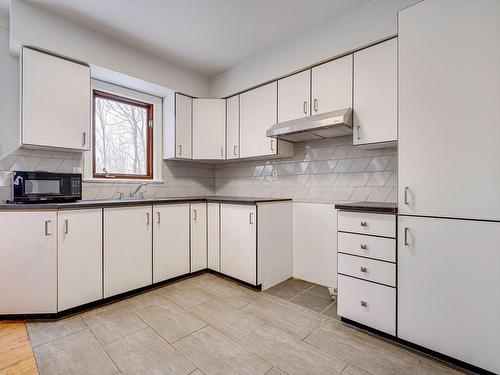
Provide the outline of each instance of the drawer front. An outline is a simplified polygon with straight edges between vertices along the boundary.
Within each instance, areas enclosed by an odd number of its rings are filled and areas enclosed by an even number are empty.
[[[392,262],[396,261],[396,239],[376,237],[348,233],[338,232],[338,252],[345,253]]]
[[[396,268],[395,264],[353,256],[352,255],[338,254],[338,272],[347,275],[395,287],[396,283]]]
[[[338,301],[338,314],[342,317],[349,319],[373,328],[391,335],[395,335],[396,307],[396,289],[341,275],[339,275],[338,282],[338,288],[339,292]]]
[[[353,212],[344,211],[340,211],[338,217],[338,230],[343,231],[364,234],[382,236],[395,238],[396,234],[396,219],[395,215],[383,214],[373,214]]]

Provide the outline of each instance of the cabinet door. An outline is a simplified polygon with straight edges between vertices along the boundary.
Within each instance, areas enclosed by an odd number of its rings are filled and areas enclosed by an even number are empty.
[[[139,207],[104,208],[104,298],[152,284],[152,207],[148,206]]]
[[[400,216],[398,220],[398,337],[493,372],[500,373],[500,362],[497,357],[500,346],[500,223],[475,221]]]
[[[175,141],[176,147],[175,154],[177,158],[191,159],[192,157],[192,98],[176,93],[175,96]]]
[[[311,74],[311,70],[307,70],[282,79],[278,81],[278,122],[282,122],[306,117],[310,115],[310,104]]]
[[[479,7],[475,2],[444,0],[419,3],[399,13],[399,143],[398,210],[402,213],[419,215],[500,220],[500,90],[500,59],[497,48],[490,47],[500,45],[500,1],[484,1]]]
[[[228,275],[245,282],[255,285],[257,284],[256,255],[256,206],[244,205],[221,204],[221,272]]]
[[[276,140],[266,136],[267,130],[277,122],[277,83],[273,82],[268,84],[241,94],[240,95],[240,157],[253,157],[258,156],[273,155],[277,153],[277,149]]]
[[[227,99],[226,102],[227,128],[226,153],[226,159],[235,159],[239,158],[240,148],[239,144],[240,126],[240,104],[239,95]]]
[[[90,116],[91,110],[90,97],[91,93],[90,84],[90,67],[27,48],[22,48],[22,140],[23,144],[82,150],[89,150],[90,140]]]
[[[331,111],[352,107],[352,78],[353,70],[352,55],[349,55],[318,66],[312,69],[312,115],[319,114]]]
[[[193,159],[225,159],[225,150],[226,118],[225,99],[193,99]]]
[[[39,212],[30,210],[23,212],[0,212],[0,314],[18,314],[55,313],[57,309],[57,255],[56,222],[57,218],[55,212]]]
[[[354,145],[396,141],[397,137],[397,39],[395,38],[354,53],[354,113],[353,124],[354,128],[353,139]]]
[[[91,209],[87,210],[58,211],[58,312],[74,307],[98,300],[102,298],[102,209]]]
[[[153,206],[154,225],[153,236],[153,281],[154,283],[190,273],[189,260],[189,204],[171,204],[173,205]]]
[[[208,268],[216,271],[220,271],[220,203],[208,203],[208,226],[207,224],[208,232]]]
[[[207,203],[200,203],[198,204],[191,204],[191,272],[202,270],[207,268]]]

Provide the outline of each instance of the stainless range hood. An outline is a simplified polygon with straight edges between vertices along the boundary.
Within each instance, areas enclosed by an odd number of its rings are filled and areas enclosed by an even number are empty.
[[[352,134],[352,108],[338,110],[289,121],[277,123],[267,130],[267,136],[293,142],[300,142],[308,140],[314,140],[348,135]]]

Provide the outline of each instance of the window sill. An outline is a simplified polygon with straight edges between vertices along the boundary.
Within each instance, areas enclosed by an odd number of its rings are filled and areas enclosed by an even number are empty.
[[[155,179],[130,179],[108,178],[83,178],[83,182],[86,183],[91,183],[124,184],[140,184],[144,183],[149,184],[161,184],[165,181],[161,180]]]

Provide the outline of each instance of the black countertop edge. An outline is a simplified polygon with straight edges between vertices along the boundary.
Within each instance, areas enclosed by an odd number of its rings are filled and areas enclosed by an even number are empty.
[[[375,213],[396,214],[398,213],[398,208],[396,203],[376,202],[358,202],[352,203],[344,203],[336,204],[335,207],[336,209],[341,210],[359,212]]]
[[[165,198],[151,199],[97,200],[80,201],[64,203],[41,203],[19,204],[10,203],[6,204],[0,204],[0,211],[7,210],[60,209],[60,210],[67,209],[95,208],[112,207],[142,206],[162,204],[187,203],[217,203],[238,204],[255,205],[261,203],[267,203],[293,201],[291,198],[267,198],[245,197],[206,196],[199,197],[185,197]]]

